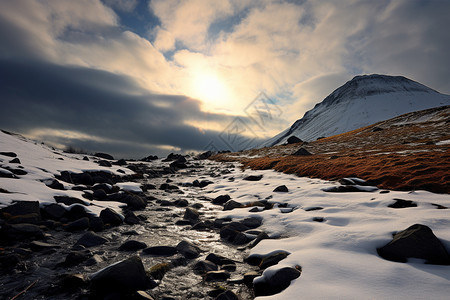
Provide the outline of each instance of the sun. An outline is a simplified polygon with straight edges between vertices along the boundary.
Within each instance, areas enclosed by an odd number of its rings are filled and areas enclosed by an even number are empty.
[[[192,92],[194,97],[199,99],[203,101],[207,106],[211,107],[215,107],[224,105],[229,99],[229,93],[227,85],[224,82],[215,72],[211,71],[197,71],[192,78]]]

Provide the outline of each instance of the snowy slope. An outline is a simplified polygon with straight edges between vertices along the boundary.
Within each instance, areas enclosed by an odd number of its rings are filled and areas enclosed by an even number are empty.
[[[5,156],[0,154],[0,172],[8,172],[7,168],[16,169],[18,168],[28,173],[17,178],[0,178],[0,188],[9,192],[8,193],[0,192],[0,208],[9,205],[14,201],[38,201],[42,204],[55,202],[53,196],[68,196],[83,199],[82,195],[82,191],[71,190],[72,184],[64,183],[66,190],[57,190],[49,188],[46,184],[55,179],[55,175],[59,175],[61,171],[69,171],[72,173],[80,173],[86,171],[101,171],[110,172],[117,175],[125,175],[117,171],[120,169],[127,174],[133,174],[131,170],[117,166],[107,167],[103,167],[94,162],[95,158],[91,157],[89,162],[82,159],[84,155],[72,154],[65,153],[34,142],[20,136],[0,131],[0,152],[14,152],[21,164],[11,163],[12,157]],[[117,202],[108,202],[90,201],[86,203],[90,211],[98,214],[103,208],[108,207],[116,209],[124,204]]]
[[[294,135],[305,141],[311,141],[321,137],[326,137],[350,131],[407,113],[411,112],[450,104],[450,96],[439,93],[421,84],[401,76],[373,75],[365,75],[355,77],[336,90],[328,96],[289,128],[265,142],[262,146],[271,146],[285,143],[290,136]]]

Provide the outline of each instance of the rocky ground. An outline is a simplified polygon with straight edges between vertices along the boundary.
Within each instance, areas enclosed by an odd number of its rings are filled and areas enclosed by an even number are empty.
[[[133,175],[116,176],[105,172],[86,172],[77,174],[63,171],[48,187],[54,189],[64,189],[64,184],[71,183],[75,189],[84,191],[84,198],[55,196],[56,203],[45,206],[33,201],[21,201],[0,210],[1,238],[0,258],[1,270],[0,282],[2,299],[253,299],[255,295],[252,280],[266,268],[281,260],[283,254],[269,255],[246,260],[249,250],[261,240],[268,237],[260,227],[261,219],[249,217],[238,222],[217,218],[217,211],[233,209],[235,203],[226,196],[210,198],[203,188],[216,179],[227,177],[234,166],[201,159],[187,159],[180,155],[171,155],[164,161],[133,162],[108,160],[108,156],[98,160],[99,165],[117,164],[134,171]],[[118,201],[124,204],[123,211],[104,208],[98,217],[89,213],[85,206],[92,200],[101,201]],[[291,269],[286,277],[268,291],[266,286],[256,292],[274,294],[289,285],[290,278],[300,276],[300,270]],[[121,182],[137,182],[135,187],[125,192],[119,189]],[[274,206],[266,201],[257,205]],[[71,207],[66,210],[62,204]]]

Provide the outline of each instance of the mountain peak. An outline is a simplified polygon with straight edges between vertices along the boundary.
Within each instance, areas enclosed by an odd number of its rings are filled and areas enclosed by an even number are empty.
[[[402,76],[393,76],[374,74],[356,76],[334,91],[321,102],[315,105],[313,109],[307,112],[289,128],[265,142],[262,146],[271,146],[284,143],[292,135],[306,141],[311,141],[321,137],[331,136],[356,129],[411,112],[450,104],[450,96],[442,94],[419,83]]]
[[[380,94],[395,93],[399,92],[404,93],[424,92],[425,93],[438,93],[438,92],[426,86],[402,76],[394,76],[375,74],[369,75],[358,75],[334,91],[324,99],[323,103],[327,104],[340,102],[344,99],[348,100],[358,98],[363,98]]]

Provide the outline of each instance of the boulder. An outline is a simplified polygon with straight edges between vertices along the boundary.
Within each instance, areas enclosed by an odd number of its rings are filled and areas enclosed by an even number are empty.
[[[396,199],[392,199],[396,201],[392,204],[388,205],[388,207],[393,208],[404,208],[413,207],[417,207],[417,204],[414,202],[410,200]]]
[[[74,197],[64,196],[54,196],[55,201],[58,203],[62,203],[68,206],[75,204],[86,205],[86,203],[85,201]]]
[[[8,214],[12,216],[15,216],[27,214],[36,214],[40,215],[39,202],[37,201],[16,201],[11,205],[0,209],[0,213],[4,213]]]
[[[275,192],[287,192],[289,191],[287,187],[284,185],[282,185],[277,187],[272,191]]]
[[[214,199],[212,201],[213,204],[222,205],[227,202],[227,201],[231,199],[232,198],[228,195],[220,195],[218,196]]]
[[[194,273],[200,275],[205,275],[207,272],[212,271],[216,271],[218,270],[218,266],[214,263],[210,261],[206,260],[204,261],[199,261],[196,263],[195,264],[193,268]]]
[[[58,181],[59,180],[54,179],[50,184],[46,184],[47,186],[47,187],[58,190],[63,190],[65,189],[63,184]]]
[[[287,140],[287,144],[291,144],[302,143],[303,141],[299,138],[295,136],[290,136]]]
[[[113,226],[117,226],[122,224],[123,223],[122,216],[112,209],[108,208],[106,208],[100,212],[100,217],[102,220],[104,224],[109,224]]]
[[[185,241],[181,241],[176,247],[176,248],[180,254],[182,254],[185,258],[189,259],[193,259],[198,257],[200,254],[200,249],[196,246],[189,242]]]
[[[82,218],[81,218],[72,222],[71,222],[64,226],[64,230],[71,232],[80,231],[82,231],[88,229],[90,225],[89,218],[85,217],[84,217]]]
[[[194,221],[198,220],[200,215],[198,211],[195,209],[191,208],[187,207],[189,208],[186,208],[183,218],[190,221]]]
[[[312,155],[309,151],[304,148],[301,148],[299,149],[291,155],[296,156],[310,156]]]
[[[58,220],[62,218],[65,214],[66,213],[66,209],[59,205],[54,203],[47,205],[42,208],[41,211],[43,217],[54,220]]]
[[[144,242],[140,242],[135,240],[129,240],[125,242],[117,249],[120,251],[135,251],[143,249],[147,247],[147,246]]]
[[[392,241],[382,247],[377,249],[378,254],[383,258],[391,261],[402,262],[407,262],[408,258],[417,258],[426,260],[427,263],[431,264],[446,265],[450,265],[450,258],[449,254],[438,238],[437,238],[429,227],[421,224],[415,224],[402,231],[395,234]]]
[[[224,205],[224,211],[236,209],[234,208],[243,208],[244,206],[244,205],[236,201],[232,200],[228,200]]]
[[[253,285],[254,292],[256,297],[263,296],[267,296],[277,294],[285,289],[289,286],[291,281],[297,278],[301,275],[301,271],[297,268],[285,267],[274,272],[270,277],[263,274],[263,277],[254,280]]]
[[[91,299],[103,299],[110,294],[117,293],[120,295],[120,299],[125,299],[127,294],[141,290],[146,290],[155,287],[156,283],[151,280],[147,275],[141,260],[138,256],[134,256],[109,266],[95,273],[90,276],[91,282]]]
[[[263,177],[263,175],[249,175],[251,176],[244,177],[243,180],[250,181],[260,181]]]
[[[230,273],[227,273],[229,272],[222,270],[218,270],[220,271],[210,271],[206,273],[204,279],[206,282],[219,281],[226,281],[229,277],[230,279]]]

